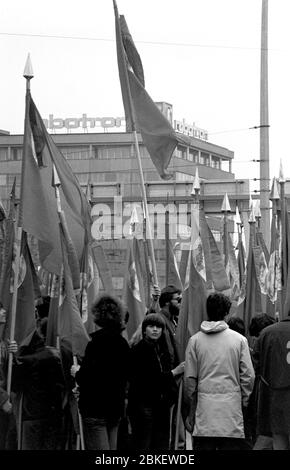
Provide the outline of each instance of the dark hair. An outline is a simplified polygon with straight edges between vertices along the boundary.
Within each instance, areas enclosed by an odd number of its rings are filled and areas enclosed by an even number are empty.
[[[174,285],[169,285],[162,289],[161,294],[159,298],[159,304],[162,309],[166,304],[166,303],[170,302],[174,294],[178,293],[179,295],[181,292],[181,290]]]
[[[223,294],[215,292],[215,293],[210,294],[207,299],[207,315],[209,320],[212,321],[216,321],[223,320],[224,318],[229,312],[231,306],[231,302],[229,298]]]
[[[245,324],[243,320],[241,318],[237,317],[231,317],[227,320],[227,324],[229,325],[229,328],[239,333],[244,336],[245,336]]]
[[[275,323],[275,319],[269,315],[264,313],[260,314],[259,314],[252,318],[252,319],[249,326],[249,332],[250,336],[253,336],[258,337],[261,331],[266,327],[271,325]]]
[[[142,323],[142,335],[144,336],[147,326],[156,326],[160,327],[164,332],[165,326],[165,322],[163,318],[160,314],[156,313],[150,313],[146,315]]]
[[[121,332],[124,328],[124,319],[125,315],[123,306],[121,302],[118,298],[108,294],[102,294],[97,298],[92,306],[91,312],[94,318],[94,322],[99,326],[106,329]]]

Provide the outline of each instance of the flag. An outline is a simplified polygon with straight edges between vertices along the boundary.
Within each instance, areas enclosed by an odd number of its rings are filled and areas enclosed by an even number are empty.
[[[82,321],[86,329],[89,334],[95,331],[95,326],[91,312],[91,308],[93,303],[97,296],[99,291],[99,274],[98,269],[92,255],[91,248],[88,242],[86,242],[84,248],[80,266],[81,273],[80,274],[80,293],[78,296],[78,303]]]
[[[91,246],[91,250],[93,258],[93,260],[97,267],[101,280],[103,288],[107,293],[113,294],[114,290],[112,276],[108,262],[102,245],[97,242],[93,242]]]
[[[57,148],[47,131],[40,115],[33,101],[29,91],[27,90],[22,170],[21,191],[19,213],[19,225],[28,233],[36,237],[39,245],[39,253],[41,266],[53,273],[59,274],[61,269],[61,250],[55,189],[51,186],[53,165],[56,169],[61,183],[60,190],[61,207],[65,214],[69,232],[78,256],[79,261],[82,254],[85,232],[89,238],[90,222],[89,207],[85,196],[77,180],[65,158]]]
[[[256,236],[255,235],[255,222],[250,222],[250,238],[246,270],[245,281],[245,295],[238,306],[236,316],[242,318],[245,324],[246,335],[248,334],[248,330],[252,317],[263,312],[262,307],[262,296],[261,287],[262,283],[261,280],[264,279],[263,270],[265,268],[266,264],[263,259],[263,253],[261,248],[255,245]]]
[[[123,15],[119,16],[117,6],[115,0],[114,1],[117,55],[121,88],[126,120],[128,130],[139,130],[141,134],[143,142],[146,147],[153,162],[161,178],[168,179],[173,176],[166,171],[170,161],[173,152],[177,144],[177,139],[174,130],[166,117],[162,114],[145,89],[144,76],[142,63]]]
[[[176,333],[176,339],[179,349],[181,359],[184,360],[185,352],[189,338],[194,334],[199,331],[201,322],[207,318],[206,309],[207,290],[206,285],[206,273],[203,250],[199,230],[199,215],[196,207],[192,212],[192,234],[190,251],[189,253],[187,274],[182,299],[181,306]]]
[[[3,242],[2,257],[2,262],[0,268],[0,298],[2,302],[7,296],[8,308],[10,301],[9,297],[11,273],[13,257],[13,250],[15,239],[15,219],[16,215],[15,204],[15,190],[16,182],[14,178],[14,182],[11,190],[10,199],[9,212],[8,216],[5,220],[5,228],[4,230],[5,234]]]
[[[63,263],[60,278],[58,325],[58,333],[60,341],[60,346],[70,351],[73,356],[83,357],[89,337],[82,321],[75,293],[73,288],[72,275],[68,260],[68,252],[67,241],[62,223],[61,221],[59,225],[62,253],[62,259]]]
[[[227,232],[227,241],[228,249],[227,247],[228,261],[226,267],[226,269],[230,283],[231,289],[231,294],[230,296],[231,300],[238,300],[241,292],[241,281],[238,261],[235,254],[235,249],[232,240],[231,235]]]
[[[6,219],[6,213],[3,205],[1,199],[0,202],[0,222],[1,222]]]
[[[127,325],[127,332],[129,340],[145,317],[146,309],[146,304],[144,286],[142,280],[140,260],[140,249],[139,242],[141,241],[134,238],[128,241],[127,270],[124,280],[124,285],[123,300],[129,314],[129,317]]]
[[[208,290],[215,290],[220,292],[228,290],[230,287],[229,280],[225,268],[223,260],[214,237],[207,222],[203,209],[199,211],[200,222],[200,233],[205,260],[206,276],[206,285]]]
[[[14,338],[19,346],[28,344],[36,328],[35,307],[35,301],[41,297],[38,279],[37,277],[27,241],[27,236],[26,232],[22,231],[20,258],[19,273],[17,287],[17,298],[15,324]],[[6,276],[1,294],[4,307],[7,313],[7,317],[4,334],[6,338],[10,338],[11,325],[12,319],[12,300],[14,283],[15,261],[13,249],[10,252],[10,267],[7,266]]]
[[[59,291],[59,285],[60,279],[59,275],[53,274],[52,277],[51,287],[49,292],[50,298],[49,312],[48,315],[46,337],[46,345],[58,348],[58,323]]]
[[[169,211],[166,211],[165,218],[165,233],[166,255],[165,265],[166,271],[166,285],[175,285],[182,293],[183,287],[179,272],[176,258],[172,243],[170,238],[169,227]]]
[[[286,250],[285,256],[282,256],[282,260],[286,265],[286,280],[282,280],[285,287],[285,294],[283,307],[282,312],[282,319],[286,318],[290,312],[290,231],[290,227],[289,214],[286,209],[285,220],[285,229],[282,234],[285,238],[284,246]],[[281,272],[282,268],[279,268],[278,281],[280,281],[281,277]],[[280,286],[280,282],[278,282],[278,290]]]
[[[166,285],[173,285],[177,287],[182,293],[183,290],[183,286],[181,280],[181,278],[179,272],[176,258],[173,246],[171,240],[168,240],[168,248],[166,260],[167,267],[166,278]]]

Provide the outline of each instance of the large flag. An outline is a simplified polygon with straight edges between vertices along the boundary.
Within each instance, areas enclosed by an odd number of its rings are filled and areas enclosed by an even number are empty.
[[[65,214],[72,240],[80,261],[83,249],[85,232],[89,238],[90,222],[90,213],[87,200],[75,176],[66,160],[54,143],[51,137],[47,132],[41,117],[33,101],[29,91],[27,91],[23,156],[21,190],[19,213],[19,224],[25,231],[38,239],[40,262],[42,266],[50,272],[59,274],[61,269],[61,250],[55,190],[51,185],[54,164],[61,183],[60,190],[61,206]]]
[[[205,215],[203,210],[200,210],[199,216],[200,228],[200,233],[205,260],[206,276],[206,285],[208,290],[215,290],[221,292],[227,291],[230,287],[229,279],[225,268],[223,260],[214,237],[207,222]]]
[[[145,89],[144,76],[142,63],[123,15],[119,16],[117,6],[115,0],[113,0],[115,13],[117,55],[121,88],[127,126],[127,130],[137,130],[141,132],[142,139],[161,178],[167,179],[172,176],[166,171],[170,161],[173,152],[177,144],[177,139],[174,130],[166,117],[162,114]]]
[[[113,294],[114,292],[113,282],[112,278],[112,274],[102,245],[96,241],[91,244],[91,251],[94,263],[97,267],[100,277],[104,291]]]
[[[265,283],[266,277],[266,270],[267,266],[265,260],[261,247],[255,245],[256,238],[255,229],[255,223],[253,220],[250,224],[250,238],[246,270],[245,283],[245,290],[244,297],[238,306],[237,315],[242,318],[245,324],[246,335],[252,318],[252,317],[263,312],[262,307],[262,289],[266,287]]]
[[[73,356],[83,357],[89,337],[82,321],[77,301],[76,295],[73,288],[72,275],[68,260],[68,255],[69,251],[67,245],[67,241],[61,221],[59,225],[62,251],[62,260],[63,262],[60,279],[59,305],[58,320],[58,333],[60,341],[60,346],[70,351]]]
[[[169,219],[169,211],[166,211],[165,218],[165,235],[166,255],[165,264],[166,274],[165,279],[166,277],[166,285],[173,285],[177,287],[181,291],[183,291],[183,286],[181,280],[179,271],[175,254],[173,246],[171,239]]]
[[[278,304],[278,291],[281,297],[281,287],[282,289],[281,280],[281,257],[280,242],[281,242],[279,229],[278,224],[278,215],[273,213],[271,223],[271,233],[270,256],[268,264],[267,289],[268,296],[267,309],[267,313],[273,316],[275,316],[276,311],[279,311]]]
[[[282,255],[282,262],[286,264],[286,280],[283,279],[284,291],[285,291],[284,300],[282,311],[281,319],[285,318],[289,315],[290,311],[290,231],[290,225],[289,214],[286,207],[285,222],[285,230],[283,230],[282,237],[285,237],[285,242],[283,245],[286,250],[285,256]],[[279,273],[282,272],[280,268]]]
[[[79,308],[83,323],[85,325],[86,329],[89,334],[95,331],[95,326],[91,312],[91,308],[93,303],[97,296],[99,291],[99,274],[97,266],[93,258],[91,248],[88,242],[85,243],[83,254],[80,265],[80,275],[81,279],[80,286],[80,292],[78,296],[78,300]]]
[[[129,340],[143,320],[146,312],[146,303],[144,287],[142,279],[142,273],[140,261],[140,243],[142,240],[133,239],[128,241],[127,271],[124,280],[124,285],[123,300],[129,314],[129,317],[127,325],[127,332]]]
[[[23,345],[28,344],[36,328],[35,307],[35,301],[41,297],[38,279],[31,256],[27,240],[27,234],[23,231],[22,233],[20,259],[19,272],[17,287],[17,298],[15,324],[14,338],[19,345]],[[7,312],[7,318],[4,332],[5,338],[10,338],[12,315],[12,301],[14,282],[15,259],[13,249],[10,252],[10,268],[8,264],[1,292],[3,305]]]
[[[192,209],[192,220],[191,225],[192,229],[191,244],[188,261],[188,266],[181,306],[176,333],[176,338],[179,348],[180,357],[184,361],[186,347],[189,339],[192,335],[199,331],[201,322],[207,318],[206,309],[207,290],[206,287],[206,275],[205,260],[199,230],[199,220],[198,207]]]

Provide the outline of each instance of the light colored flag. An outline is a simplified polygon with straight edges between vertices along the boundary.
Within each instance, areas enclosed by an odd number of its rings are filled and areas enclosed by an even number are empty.
[[[127,325],[127,333],[129,341],[145,317],[146,309],[146,300],[144,286],[142,279],[140,260],[140,240],[133,238],[132,240],[128,240],[127,269],[124,279],[124,285],[123,300],[129,314],[129,317]]]

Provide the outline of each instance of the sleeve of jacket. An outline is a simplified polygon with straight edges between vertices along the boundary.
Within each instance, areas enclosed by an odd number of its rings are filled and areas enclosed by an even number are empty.
[[[254,385],[255,374],[250,354],[248,343],[246,338],[243,338],[241,343],[240,366],[240,382],[242,397],[242,404],[245,408],[248,404],[249,398],[252,392]]]

